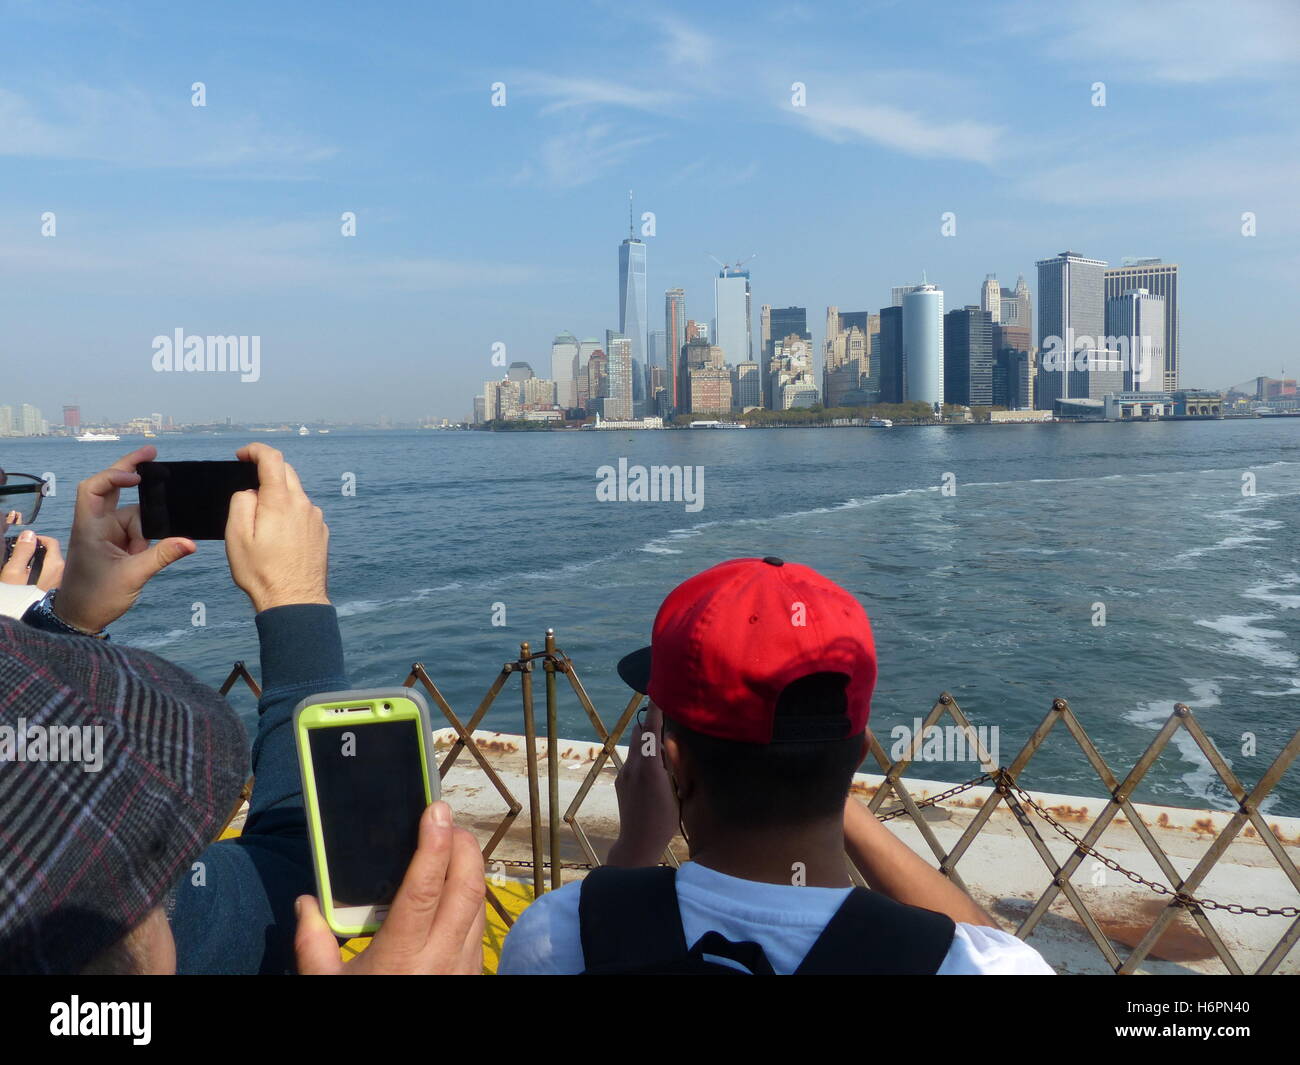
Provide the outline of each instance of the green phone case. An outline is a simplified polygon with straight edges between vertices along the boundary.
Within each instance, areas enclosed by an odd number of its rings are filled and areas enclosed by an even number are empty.
[[[303,699],[295,708],[293,721],[318,898],[326,921],[337,936],[350,937],[369,935],[378,929],[383,920],[374,918],[357,923],[346,923],[339,918],[333,899],[308,739],[311,730],[321,728],[363,728],[370,724],[409,720],[420,721],[419,736],[426,805],[440,798],[440,781],[434,761],[430,714],[422,693],[411,688],[400,687],[323,693]]]

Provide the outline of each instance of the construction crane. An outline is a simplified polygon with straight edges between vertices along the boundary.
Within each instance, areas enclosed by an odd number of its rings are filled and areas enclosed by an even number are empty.
[[[732,264],[725,263],[710,253],[705,254],[721,267],[723,277],[729,276],[732,271],[738,272],[743,265],[756,257],[758,253],[752,253],[748,256]]]

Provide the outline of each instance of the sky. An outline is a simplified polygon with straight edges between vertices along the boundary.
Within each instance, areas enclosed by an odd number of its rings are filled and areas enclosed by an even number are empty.
[[[1124,256],[1158,256],[1181,265],[1183,385],[1224,388],[1261,374],[1296,376],[1294,310],[1300,268],[1300,4],[1269,0],[1169,3],[712,3],[708,5],[573,3],[89,3],[0,0],[0,404],[35,403],[54,422],[63,403],[80,403],[84,422],[164,412],[181,422],[465,418],[493,367],[493,344],[548,375],[550,340],[562,330],[595,337],[617,326],[617,246],[627,232],[627,194],[655,219],[647,250],[650,323],[661,329],[664,289],[685,287],[688,317],[711,320],[714,261],[750,257],[756,339],[759,305],[804,305],[818,346],[827,305],[874,310],[889,303],[891,286],[926,278],[944,289],[947,309],[977,302],[986,273],[1011,288],[1022,272],[1036,295],[1035,261],[1068,249],[1117,264]],[[152,338],[174,334],[260,336],[260,376],[156,372]],[[343,236],[343,213],[355,214],[356,236]],[[505,106],[493,106],[493,84],[505,85]]]

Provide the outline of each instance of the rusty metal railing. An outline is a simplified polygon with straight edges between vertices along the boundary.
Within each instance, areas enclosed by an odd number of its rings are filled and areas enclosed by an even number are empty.
[[[1300,906],[1267,907],[1200,897],[1195,893],[1243,829],[1263,843],[1300,898],[1300,869],[1259,809],[1300,753],[1300,727],[1250,790],[1241,783],[1188,707],[1179,703],[1123,780],[1111,771],[1066,700],[1058,698],[1011,762],[921,801],[912,796],[902,776],[919,754],[924,737],[947,716],[967,739],[981,765],[993,765],[975,729],[952,695],[945,692],[936,700],[903,758],[891,759],[872,734],[867,758],[876,762],[884,778],[867,805],[883,821],[908,816],[945,875],[966,888],[956,868],[1000,805],[1005,803],[1049,873],[1050,882],[1014,933],[1023,939],[1033,933],[1058,897],[1064,895],[1111,971],[1132,974],[1152,952],[1178,913],[1186,911],[1230,974],[1246,972],[1211,921],[1208,913],[1290,917],[1290,924],[1254,973],[1274,974],[1300,939]],[[578,815],[606,764],[623,768],[617,745],[644,700],[644,694],[633,694],[611,729],[605,725],[569,657],[556,646],[554,631],[548,629],[540,652],[521,642],[517,659],[506,662],[468,719],[462,721],[420,661],[413,664],[402,685],[423,687],[457,736],[438,767],[443,779],[466,751],[506,805],[482,849],[484,861],[530,867],[534,897],[561,886],[564,870],[585,871],[602,863]],[[1238,806],[1193,870],[1182,877],[1132,802],[1135,790],[1175,736],[1186,731]],[[1031,761],[1057,726],[1063,725],[1101,781],[1109,799],[1081,837],[1070,830],[1019,783]],[[524,807],[481,748],[474,735],[513,676],[519,675],[527,775],[530,861],[505,861],[494,855]],[[1167,901],[1127,957],[1121,957],[1070,879],[1089,856]],[[557,677],[563,675],[601,745],[569,804],[561,808]],[[922,811],[985,784],[991,790],[955,844],[946,851]],[[1145,878],[1098,851],[1098,840],[1121,813],[1167,882]],[[539,756],[534,674],[540,665],[545,677],[545,768]],[[259,698],[261,689],[242,661],[236,663],[220,689],[224,696],[241,680]],[[1038,827],[1040,821],[1073,846],[1068,858],[1058,863]],[[561,822],[568,827],[587,862],[563,862]],[[512,916],[488,883],[487,900],[508,927]],[[680,864],[670,844],[661,864]],[[541,792],[544,771],[547,796],[544,822]],[[898,805],[881,812],[890,794]]]

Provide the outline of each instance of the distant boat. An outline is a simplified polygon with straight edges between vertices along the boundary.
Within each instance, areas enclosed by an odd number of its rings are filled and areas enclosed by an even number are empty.
[[[690,423],[690,429],[745,429],[749,427],[745,424],[732,422],[723,422],[715,420],[699,420]]]
[[[298,434],[300,436],[309,436],[310,432],[305,425],[299,427]]]
[[[75,438],[78,442],[115,442],[120,440],[120,436],[116,434],[99,434],[88,431]]]
[[[332,431],[329,429],[317,429],[317,433],[321,435],[327,435]]]
[[[892,420],[878,417],[873,417],[868,421],[868,426],[872,428],[892,428],[893,424]]]
[[[142,434],[146,438],[156,438],[157,434],[151,431],[147,430]]]

